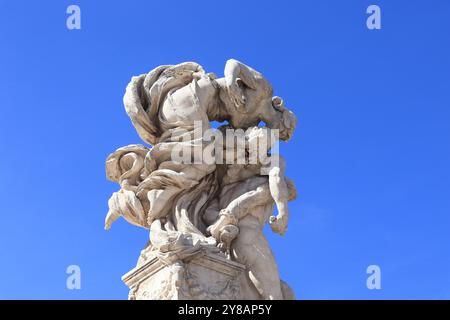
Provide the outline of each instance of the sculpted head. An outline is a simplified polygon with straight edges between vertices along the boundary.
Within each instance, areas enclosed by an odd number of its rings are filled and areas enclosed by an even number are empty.
[[[271,129],[278,129],[280,134],[280,139],[285,141],[290,139],[296,126],[296,118],[292,112],[285,107],[283,101],[280,97],[274,96],[272,87],[268,80],[259,72],[241,63],[240,68],[240,77],[236,79],[236,83],[242,93],[244,103],[242,104],[233,101],[232,106],[232,112],[230,112],[230,124],[236,128],[243,128],[258,125],[261,120]]]

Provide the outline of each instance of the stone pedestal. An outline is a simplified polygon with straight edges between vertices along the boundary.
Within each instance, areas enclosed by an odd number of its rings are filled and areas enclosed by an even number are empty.
[[[224,256],[216,253],[200,253],[197,255],[192,256],[187,259],[179,260],[172,263],[165,263],[157,257],[152,257],[123,276],[122,279],[130,289],[129,300],[212,300],[222,299],[229,300],[242,299],[241,280],[245,266],[230,260]]]

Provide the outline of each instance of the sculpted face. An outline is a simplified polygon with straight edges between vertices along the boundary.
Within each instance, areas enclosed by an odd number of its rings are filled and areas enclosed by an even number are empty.
[[[296,126],[297,120],[293,112],[286,108],[282,99],[275,95],[272,99],[272,105],[274,109],[278,112],[275,117],[277,120],[272,123],[273,127],[279,129],[280,139],[284,141],[289,140],[292,136]]]
[[[296,119],[293,113],[285,107],[281,98],[277,97],[273,97],[273,89],[269,82],[259,73],[254,71],[255,88],[251,88],[247,86],[242,82],[238,82],[243,94],[245,98],[245,107],[236,109],[231,115],[230,120],[230,124],[236,128],[246,128],[258,125],[260,121],[264,122],[268,128],[279,130],[281,140],[286,141],[290,139],[295,128],[296,123]]]

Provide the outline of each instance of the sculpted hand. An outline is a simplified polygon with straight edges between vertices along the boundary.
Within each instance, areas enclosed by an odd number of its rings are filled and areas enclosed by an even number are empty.
[[[269,219],[269,223],[272,230],[274,232],[280,235],[284,235],[284,234],[287,230],[287,218],[285,215],[281,215],[279,214],[276,216],[271,216]]]

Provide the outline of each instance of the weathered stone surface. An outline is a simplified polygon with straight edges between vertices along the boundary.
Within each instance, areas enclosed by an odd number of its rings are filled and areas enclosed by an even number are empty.
[[[171,264],[167,265],[155,256],[135,268],[123,276],[122,280],[129,286],[130,292],[129,299],[138,300],[157,299],[178,300],[176,299],[191,300],[225,300],[242,299],[241,290],[241,277],[245,269],[244,265],[235,262],[228,259],[222,254],[210,253],[199,250],[198,254],[183,260],[177,260]]]
[[[107,178],[119,184],[121,188],[109,198],[109,211],[105,220],[105,228],[109,229],[116,218],[122,217],[131,224],[148,229],[150,233],[150,243],[142,252],[137,267],[125,276],[124,280],[131,289],[130,297],[137,299],[293,299],[292,290],[280,279],[277,266],[269,245],[262,232],[264,225],[268,223],[273,232],[282,235],[286,232],[289,214],[288,202],[296,197],[295,185],[284,175],[285,164],[283,159],[271,151],[279,140],[288,141],[293,134],[297,119],[280,97],[273,96],[272,87],[262,74],[238,61],[232,59],[227,61],[222,79],[205,72],[199,64],[192,62],[157,67],[148,73],[132,78],[124,96],[125,108],[138,134],[147,145],[130,145],[118,149],[107,158],[106,167]],[[211,121],[228,122],[214,131],[211,126]],[[279,213],[273,217],[274,204]]]

